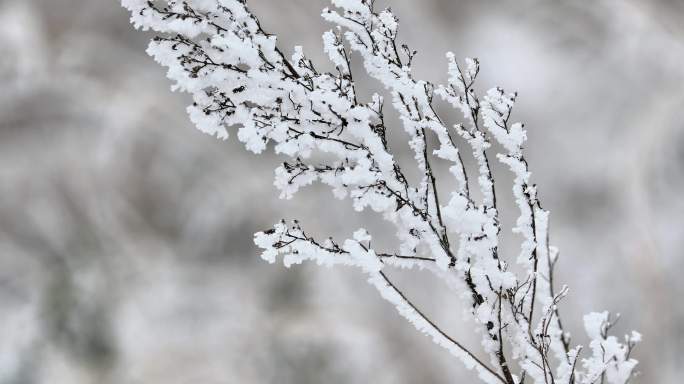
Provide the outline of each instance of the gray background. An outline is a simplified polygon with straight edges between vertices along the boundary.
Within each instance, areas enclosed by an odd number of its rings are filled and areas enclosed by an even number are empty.
[[[247,154],[234,136],[224,143],[195,131],[184,113],[186,95],[171,93],[163,71],[143,52],[150,35],[134,31],[116,0],[2,0],[0,8],[0,383],[391,383],[477,382],[474,375],[399,318],[356,271],[305,266],[289,270],[261,262],[250,237],[280,219],[297,217],[304,225],[342,238],[363,224],[389,239],[375,216],[353,214],[349,202],[337,203],[328,191],[315,187],[288,202],[279,201],[271,180],[277,157]],[[528,123],[528,158],[544,204],[552,213],[552,242],[561,248],[560,279],[572,288],[562,312],[578,343],[583,343],[581,314],[603,308],[623,314],[616,331],[641,330],[645,339],[636,355],[641,361],[639,383],[679,383],[684,372],[681,362],[684,351],[683,259],[684,231],[684,98],[683,85],[684,4],[680,1],[560,1],[388,0],[401,20],[401,37],[417,50],[416,75],[435,82],[446,81],[444,51],[453,50],[459,58],[476,55],[482,62],[480,90],[496,85],[520,92],[515,117]],[[319,35],[327,28],[318,16],[325,0],[251,0],[267,31],[278,33],[285,51],[298,43],[325,68]],[[408,294],[445,328],[469,345],[479,345],[457,298],[425,274],[393,274]],[[457,122],[457,115],[444,109],[445,116]],[[506,235],[506,245],[514,245],[515,237]],[[366,80],[368,90],[378,85]]]

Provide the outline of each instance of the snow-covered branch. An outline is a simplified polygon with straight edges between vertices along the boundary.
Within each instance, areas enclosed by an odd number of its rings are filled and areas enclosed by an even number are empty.
[[[527,137],[522,124],[510,121],[516,96],[495,87],[479,97],[474,87],[479,70],[477,59],[467,59],[462,67],[451,53],[447,54],[448,83],[440,86],[413,77],[411,67],[415,52],[398,40],[398,20],[389,9],[376,11],[371,0],[336,0],[321,15],[335,27],[323,35],[323,49],[335,67],[335,72],[321,72],[298,46],[289,57],[278,47],[276,37],[265,32],[242,0],[122,0],[137,28],[158,32],[147,51],[166,69],[175,89],[190,93],[194,100],[187,112],[199,130],[225,140],[229,127],[237,127],[237,136],[251,152],[260,153],[269,148],[288,159],[275,169],[275,184],[282,198],[291,199],[301,188],[316,182],[328,185],[337,199],[350,198],[356,211],[372,209],[396,229],[396,250],[380,251],[372,247],[370,234],[362,228],[342,242],[318,240],[306,233],[295,220],[290,226],[283,222],[254,236],[264,259],[272,263],[280,257],[286,266],[310,261],[329,266],[341,264],[359,268],[378,291],[416,328],[477,372],[484,383],[519,384],[528,379],[535,383],[627,383],[637,362],[629,355],[641,336],[634,332],[622,342],[607,333],[611,323],[606,313],[584,317],[592,355],[580,359],[581,347],[571,347],[569,335],[563,328],[558,307],[568,288],[555,290],[552,276],[559,252],[548,244],[548,212],[542,208],[522,149]],[[482,335],[481,351],[488,359],[480,359],[475,347],[467,347],[446,334],[400,291],[383,270],[388,267],[428,269],[459,291]],[[359,59],[365,70],[390,96],[390,103],[409,139],[415,166],[421,176],[417,183],[409,182],[387,142],[393,128],[385,123],[385,100],[376,92],[367,100],[360,100],[351,68],[352,61]],[[518,257],[504,257],[499,250],[501,228],[496,196],[502,190],[493,178],[491,156],[507,166],[515,178],[511,189],[520,213],[514,231],[522,236]],[[450,196],[440,196],[433,162],[446,161],[457,186]],[[463,113],[464,123],[449,127],[435,110],[435,95]],[[467,170],[455,140],[465,141],[477,165],[473,173]],[[522,272],[514,273],[509,263],[519,263]],[[470,191],[476,181],[479,199]],[[437,138],[436,145],[427,140],[431,135]]]

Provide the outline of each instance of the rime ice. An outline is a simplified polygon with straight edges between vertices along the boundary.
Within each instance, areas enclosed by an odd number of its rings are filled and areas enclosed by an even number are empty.
[[[276,36],[266,34],[243,0],[122,0],[122,4],[132,13],[131,21],[137,28],[158,32],[147,52],[166,69],[174,89],[190,93],[194,101],[187,111],[198,130],[225,140],[229,128],[237,126],[237,138],[256,154],[271,149],[288,159],[275,169],[275,185],[283,199],[293,198],[302,187],[318,182],[329,186],[336,198],[350,198],[356,211],[370,209],[380,214],[396,230],[396,252],[372,248],[372,235],[362,228],[343,241],[313,239],[296,221],[277,223],[272,229],[254,234],[263,259],[273,264],[280,258],[286,267],[308,261],[327,266],[344,265],[359,268],[384,298],[417,329],[473,369],[484,383],[518,384],[529,378],[533,383],[627,383],[637,363],[629,354],[642,337],[636,331],[621,340],[607,334],[612,324],[607,312],[585,315],[585,327],[590,340],[588,357],[581,357],[582,348],[570,346],[570,335],[562,329],[558,307],[568,288],[554,289],[552,278],[559,252],[548,244],[548,212],[541,207],[523,150],[527,135],[521,123],[510,121],[516,95],[495,87],[479,97],[474,87],[480,65],[477,59],[466,59],[463,68],[452,53],[447,53],[448,84],[437,85],[412,77],[411,64],[415,51],[397,41],[399,22],[390,10],[375,11],[370,0],[336,0],[321,15],[335,27],[323,35],[323,49],[336,69],[331,73],[320,72],[299,46],[288,57],[277,45]],[[385,268],[427,268],[456,291],[475,321],[486,359],[479,358],[467,347],[447,335],[411,302],[384,273]],[[385,100],[375,93],[368,102],[357,97],[351,66],[352,59],[360,60],[366,72],[391,95],[388,103],[400,119],[421,178],[414,186],[408,182],[388,145]],[[502,192],[490,171],[493,158],[508,166],[514,177],[512,191],[519,213],[514,232],[521,236],[520,254],[511,260],[499,254],[500,219],[495,195]],[[446,161],[458,187],[447,197],[439,196],[433,161]],[[432,108],[435,95],[463,113],[464,123],[448,127]],[[455,140],[463,140],[478,164],[474,172],[466,172]],[[522,273],[512,273],[511,262],[520,264]],[[438,138],[434,147],[427,142],[428,133]],[[470,189],[477,187],[483,199],[475,199]],[[331,159],[317,163],[313,158]]]

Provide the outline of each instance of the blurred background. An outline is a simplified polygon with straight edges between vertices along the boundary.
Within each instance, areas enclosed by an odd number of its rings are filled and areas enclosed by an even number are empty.
[[[355,271],[304,266],[289,269],[261,262],[251,236],[282,218],[298,218],[303,226],[344,238],[361,225],[383,231],[374,216],[353,214],[349,202],[336,202],[328,191],[314,187],[288,202],[279,201],[271,178],[278,159],[273,155],[256,156],[244,151],[234,135],[224,143],[195,131],[184,112],[187,96],[171,92],[163,70],[143,52],[151,35],[131,30],[127,14],[115,0],[0,0],[0,379],[0,383],[173,383],[425,383],[476,382],[475,375],[408,325]],[[637,353],[641,374],[633,383],[681,383],[684,348],[684,197],[684,2],[677,0],[516,1],[446,0],[392,0],[378,3],[391,6],[401,20],[401,38],[418,51],[416,76],[435,82],[446,81],[444,53],[450,49],[459,57],[473,56],[481,58],[480,90],[496,85],[520,92],[515,114],[528,128],[528,158],[545,207],[552,212],[551,242],[561,248],[560,279],[572,288],[562,311],[576,342],[586,344],[581,327],[582,313],[605,309],[623,314],[616,331],[640,330],[645,337]],[[278,34],[285,51],[298,44],[323,67],[320,34],[328,28],[318,16],[326,0],[251,0],[267,31]],[[425,274],[395,275],[405,291],[450,332],[470,346],[479,346],[457,298]]]

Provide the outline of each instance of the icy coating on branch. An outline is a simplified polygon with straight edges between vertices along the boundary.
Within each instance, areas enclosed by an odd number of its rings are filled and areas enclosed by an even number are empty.
[[[273,264],[279,257],[286,266],[310,261],[329,266],[341,264],[359,268],[383,297],[418,330],[461,360],[469,368],[475,368],[483,383],[596,383],[625,384],[631,377],[637,362],[629,355],[641,336],[634,332],[621,341],[607,333],[613,324],[607,312],[589,314],[584,318],[591,354],[581,358],[582,347],[573,347],[559,317],[558,304],[567,293],[566,286],[556,292],[552,278],[559,251],[548,244],[548,212],[541,206],[522,150],[527,136],[522,124],[510,120],[516,96],[496,87],[479,97],[474,88],[480,62],[468,58],[462,67],[451,52],[447,54],[448,84],[437,85],[412,77],[411,65],[415,52],[397,40],[398,20],[390,10],[375,11],[372,0],[336,0],[321,15],[335,27],[323,35],[323,49],[335,67],[335,73],[320,72],[299,46],[287,57],[277,45],[276,37],[264,31],[243,0],[122,0],[136,28],[157,32],[147,52],[166,68],[176,90],[191,93],[194,102],[186,111],[199,130],[225,140],[229,127],[237,127],[237,136],[251,152],[260,153],[269,147],[289,159],[275,170],[275,184],[282,198],[291,199],[300,188],[318,182],[329,185],[336,198],[350,198],[358,212],[368,208],[382,215],[396,230],[397,245],[395,251],[380,251],[371,247],[371,235],[364,229],[357,230],[349,240],[315,240],[295,222],[276,224],[272,229],[255,234],[255,243],[263,249],[262,258]],[[383,272],[385,268],[428,269],[452,287],[470,311],[482,336],[481,348],[466,347],[446,334],[411,302]],[[360,59],[366,72],[389,93],[391,108],[398,114],[421,177],[418,183],[409,183],[388,145],[385,102],[377,92],[368,100],[358,100],[350,60]],[[500,221],[490,160],[492,156],[507,166],[515,178],[511,189],[520,213],[513,231],[521,236],[520,254],[508,261],[499,252]],[[432,162],[446,161],[457,186],[450,196],[440,198]],[[448,127],[434,110],[435,95],[463,113],[464,123]],[[466,142],[478,167],[467,173],[455,140]],[[519,263],[522,273],[512,273],[509,263]],[[471,194],[471,186],[480,190]]]

